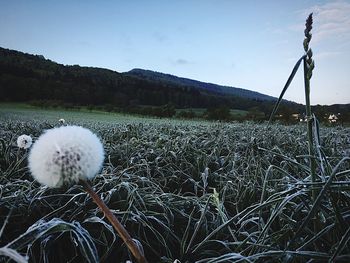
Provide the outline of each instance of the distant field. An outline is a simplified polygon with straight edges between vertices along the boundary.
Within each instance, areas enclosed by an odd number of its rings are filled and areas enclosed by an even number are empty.
[[[0,103],[0,114],[1,118],[15,119],[39,121],[45,121],[56,122],[61,118],[65,119],[68,123],[76,121],[87,121],[110,122],[120,122],[133,120],[144,119],[142,117],[138,117],[134,116],[121,114],[117,113],[112,113],[100,111],[76,110],[52,109],[43,109],[25,104],[5,103]]]
[[[145,116],[141,116],[111,112],[100,111],[94,110],[90,111],[86,109],[79,109],[75,110],[71,109],[67,110],[61,108],[51,109],[35,107],[27,104],[13,103],[0,103],[0,116],[3,118],[27,120],[29,119],[34,120],[55,122],[62,118],[66,120],[68,123],[77,121],[81,122],[86,121],[111,122],[146,121],[168,122],[171,119],[160,119],[155,117]],[[192,109],[177,109],[176,112],[187,111],[191,110],[199,117],[203,115],[207,110],[203,108],[194,108]],[[243,117],[247,115],[248,111],[231,109],[230,112],[233,116],[239,117],[239,116]],[[181,120],[179,119],[171,121],[183,122],[181,121],[190,122],[197,122],[202,120]]]
[[[231,109],[230,112],[233,116],[246,116],[248,113],[248,111],[243,110]]]
[[[112,123],[135,122],[143,121],[150,122],[154,121],[159,122],[167,122],[171,121],[182,122],[197,122],[208,123],[203,120],[188,120],[159,118],[147,116],[141,116],[126,114],[93,110],[92,111],[82,108],[83,109],[78,109],[46,108],[35,107],[27,104],[17,103],[0,103],[0,116],[3,118],[27,120],[41,121],[46,120],[46,121],[55,122],[62,118],[66,120],[67,123],[71,123],[85,121],[94,121]],[[246,116],[248,112],[243,110],[235,110],[231,109],[230,112],[233,116]],[[198,118],[205,113],[206,109],[202,108],[193,108],[192,110]],[[177,109],[176,112],[188,111],[191,109]]]
[[[13,103],[0,103],[0,117],[3,118],[13,119],[45,121],[56,122],[61,118],[65,119],[67,123],[72,123],[76,121],[81,122],[88,121],[92,122],[94,121],[106,123],[135,122],[139,121],[152,122],[167,122],[171,121],[182,122],[207,122],[200,120],[188,120],[160,118],[148,116],[141,116],[135,115],[101,111],[94,110],[90,111],[86,109],[68,109],[68,110],[60,108],[41,108],[32,106],[27,104]],[[198,116],[202,115],[207,109],[196,108],[192,109]],[[246,114],[246,111],[235,110],[231,110],[233,114],[242,115]],[[183,111],[183,109],[178,109],[177,112]]]
[[[208,110],[204,108],[189,108],[187,109],[177,109],[176,112],[189,111],[193,111],[196,115],[197,116],[201,116]],[[248,113],[248,111],[242,110],[232,109],[231,108],[230,113],[233,117],[243,117],[247,115]]]
[[[100,137],[105,149],[105,159],[102,171],[90,182],[98,194],[143,248],[148,262],[180,263],[253,262],[306,262],[315,261],[326,262],[334,256],[335,261],[350,262],[349,230],[350,220],[350,164],[346,157],[350,155],[350,129],[342,127],[320,128],[317,161],[318,182],[311,184],[308,151],[305,125],[284,126],[247,123],[226,123],[144,118],[104,112],[42,110],[21,104],[0,104],[0,225],[2,234],[0,240],[0,262],[8,255],[13,256],[16,251],[23,261],[28,257],[30,262],[125,262],[131,259],[125,246],[104,216],[83,190],[76,185],[53,189],[37,184],[27,167],[28,150],[18,148],[16,142],[18,135],[29,134],[35,142],[45,130],[59,126],[58,119],[63,118],[70,124],[78,124],[90,129]],[[315,201],[310,193],[315,188],[320,194],[319,201]]]

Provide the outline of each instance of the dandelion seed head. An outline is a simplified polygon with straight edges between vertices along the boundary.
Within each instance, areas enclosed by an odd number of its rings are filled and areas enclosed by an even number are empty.
[[[20,135],[17,139],[17,145],[19,148],[26,149],[30,148],[32,144],[32,138],[30,136],[23,134],[24,135]]]
[[[64,124],[65,123],[65,119],[62,118],[58,120],[60,122],[58,123]]]
[[[92,179],[100,170],[102,166],[104,158],[104,150],[102,144],[96,135],[89,130],[85,128],[77,126],[62,126],[62,127],[50,129],[40,136],[31,149],[29,156],[29,168],[33,176],[37,181],[50,187],[58,187],[76,182],[80,180]]]

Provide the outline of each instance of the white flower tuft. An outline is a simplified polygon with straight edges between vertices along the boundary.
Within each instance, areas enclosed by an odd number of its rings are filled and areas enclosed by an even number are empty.
[[[20,148],[27,149],[31,147],[32,143],[32,138],[30,136],[26,135],[20,135],[17,139],[17,146]]]
[[[29,156],[29,168],[33,176],[37,181],[50,187],[57,187],[81,180],[91,179],[99,172],[102,166],[104,158],[104,150],[102,144],[96,135],[89,130],[85,128],[77,126],[62,126],[62,127],[50,129],[40,136],[31,149]]]
[[[65,123],[65,119],[62,118],[58,120],[60,122],[58,123],[64,124]]]

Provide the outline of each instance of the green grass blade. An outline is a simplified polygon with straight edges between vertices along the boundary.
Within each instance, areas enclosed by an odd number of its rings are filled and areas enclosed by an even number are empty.
[[[4,256],[9,258],[15,261],[15,262],[22,263],[27,263],[28,261],[29,260],[25,257],[21,255],[15,250],[8,247],[3,247],[1,248],[0,249],[0,256]]]
[[[336,250],[329,261],[330,262],[334,262],[335,260],[335,259],[339,253],[343,250],[346,245],[348,245],[348,244],[350,237],[350,227],[349,227],[343,236],[341,240],[338,245]]]
[[[298,70],[301,63],[306,56],[304,54],[297,62],[294,67],[279,97],[274,107],[269,119],[269,125],[272,121],[272,119],[275,114],[276,113],[279,106],[285,93],[292,81],[295,75]]]
[[[17,250],[20,250],[28,246],[32,246],[35,241],[42,239],[50,235],[57,233],[72,232],[78,240],[79,245],[79,249],[86,260],[91,263],[95,262],[99,262],[98,254],[96,248],[92,239],[88,232],[83,228],[81,226],[78,222],[68,223],[58,218],[54,218],[48,222],[45,222],[41,220],[29,228],[26,233],[25,233],[7,245],[7,247]]]
[[[199,231],[201,225],[205,218],[206,212],[209,206],[209,202],[210,202],[211,197],[210,195],[205,206],[203,210],[202,211],[201,216],[199,220],[192,236],[189,242],[186,250],[185,253],[187,253],[190,249],[195,238],[196,238],[197,234]]]
[[[298,237],[307,225],[317,210],[320,204],[322,198],[325,194],[331,184],[333,179],[336,174],[337,171],[343,162],[350,160],[350,157],[344,157],[336,166],[333,170],[326,183],[323,187],[321,191],[319,193],[311,208],[311,209],[294,236],[294,240]]]

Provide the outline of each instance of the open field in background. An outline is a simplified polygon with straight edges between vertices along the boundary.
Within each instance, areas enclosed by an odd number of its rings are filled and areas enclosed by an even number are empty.
[[[134,114],[133,115],[120,113],[103,111],[93,110],[89,110],[83,107],[76,109],[50,108],[42,108],[34,106],[28,104],[14,103],[0,103],[0,114],[8,116],[14,116],[15,118],[19,118],[22,116],[27,116],[29,113],[31,117],[37,118],[41,120],[43,118],[47,120],[51,120],[55,121],[61,118],[74,120],[78,120],[82,118],[91,120],[104,121],[115,121],[116,119],[121,120],[127,119],[128,120],[135,120],[158,119],[160,118],[149,116],[141,116]],[[182,112],[187,112],[192,111],[195,115],[193,119],[194,120],[204,117],[203,116],[208,109],[202,108],[188,108],[184,109],[176,109],[176,112],[175,116],[179,115]],[[241,117],[245,117],[250,112],[242,110],[232,109],[229,111],[233,118]],[[146,108],[157,108],[152,106],[143,106]],[[181,119],[180,117],[175,119]]]
[[[176,112],[177,114],[184,111],[192,111],[194,112],[196,116],[200,117],[208,110],[205,108],[190,108],[188,109],[176,109]],[[230,109],[230,113],[234,118],[237,117],[245,117],[249,112],[244,110],[232,109]]]
[[[82,108],[73,110],[72,109],[54,108],[47,108],[45,109],[27,104],[15,103],[0,103],[0,114],[2,118],[28,120],[30,119],[35,120],[57,122],[61,118],[65,119],[69,123],[72,121],[87,121],[108,122],[108,123],[112,122],[139,121],[145,121],[147,122],[152,121],[165,122],[169,121],[169,119],[146,116],[142,116],[112,112],[94,110],[90,110]],[[204,113],[206,109],[193,109],[194,113],[200,115]],[[234,112],[238,115],[244,115],[246,111],[232,110]],[[185,120],[186,123],[191,122],[198,122],[195,120]],[[184,110],[177,110],[178,113]]]
[[[338,127],[326,127],[319,129],[323,153],[328,157],[322,163],[318,162],[317,171],[321,178],[319,183],[312,185],[309,176],[306,125],[287,126],[246,123],[214,123],[202,121],[179,121],[133,117],[113,113],[73,111],[38,110],[29,106],[0,104],[0,226],[4,226],[0,238],[0,250],[0,255],[13,249],[29,257],[31,262],[82,262],[82,257],[91,262],[98,257],[100,262],[125,262],[129,256],[126,248],[87,194],[78,186],[61,189],[51,189],[41,186],[33,180],[27,168],[28,151],[17,149],[16,140],[21,133],[31,135],[35,141],[45,129],[59,126],[58,119],[63,117],[68,124],[81,125],[94,131],[102,140],[106,153],[104,168],[92,182],[96,191],[123,223],[133,237],[142,245],[149,262],[174,262],[175,258],[183,262],[305,262],[311,259],[326,261],[333,257],[342,262],[350,262],[350,193],[350,162],[342,159],[350,154],[350,128]],[[324,192],[316,205],[312,199],[310,192],[314,188]],[[324,162],[328,162],[332,169],[338,164],[337,170],[329,171]],[[319,230],[314,230],[314,221],[318,224]]]
[[[146,118],[132,116],[127,114],[111,113],[103,111],[97,111],[95,110],[91,111],[82,109],[72,110],[66,110],[58,108],[47,109],[43,109],[33,106],[26,104],[4,103],[0,103],[0,114],[1,118],[10,119],[26,120],[41,121],[47,121],[57,123],[59,119],[64,118],[68,123],[83,120],[93,122],[91,121],[106,122],[121,122],[126,121],[141,120]]]

